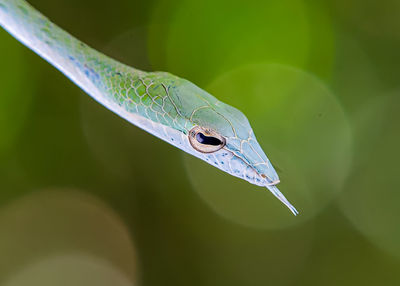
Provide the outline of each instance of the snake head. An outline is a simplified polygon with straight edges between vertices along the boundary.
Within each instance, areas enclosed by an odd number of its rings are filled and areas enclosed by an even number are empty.
[[[276,186],[280,182],[279,177],[274,168],[257,141],[249,122],[245,115],[237,109],[220,101],[205,91],[188,81],[180,79],[179,84],[171,85],[168,91],[168,96],[178,113],[180,118],[184,119],[186,128],[185,133],[188,143],[184,149],[189,153],[230,174],[245,180],[253,184],[266,187],[292,211],[296,215],[298,212],[287,200]]]

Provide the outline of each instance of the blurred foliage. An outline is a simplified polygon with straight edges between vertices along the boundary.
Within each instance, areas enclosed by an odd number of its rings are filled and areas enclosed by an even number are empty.
[[[32,93],[33,93],[33,79],[25,69],[22,56],[22,45],[15,46],[15,40],[10,37],[10,35],[3,30],[0,30],[0,54],[7,55],[7,59],[2,61],[0,72],[1,84],[0,111],[0,132],[1,136],[0,145],[0,157],[7,153],[14,144],[14,141],[28,116]],[[22,86],[21,82],[25,82]]]
[[[92,100],[60,73],[11,37],[4,30],[0,31],[0,285],[231,285],[400,285],[399,171],[400,75],[400,5],[398,0],[369,1],[353,0],[344,1],[288,0],[281,1],[175,0],[59,1],[33,0],[28,1],[66,30],[96,48],[126,63],[145,70],[165,70],[189,79],[222,100],[242,110],[248,117],[259,141],[278,170],[281,180],[281,189],[300,211],[300,217],[294,217],[266,190],[229,176],[134,127]]]

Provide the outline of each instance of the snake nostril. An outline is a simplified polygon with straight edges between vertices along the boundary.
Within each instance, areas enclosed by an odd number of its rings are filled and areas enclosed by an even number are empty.
[[[268,183],[267,185],[275,185],[281,182],[280,181],[279,179],[272,181],[267,175],[263,174],[259,175],[264,179],[267,179]]]

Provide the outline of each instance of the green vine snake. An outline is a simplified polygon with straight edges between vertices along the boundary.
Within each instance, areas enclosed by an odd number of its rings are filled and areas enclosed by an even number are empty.
[[[24,0],[0,0],[0,25],[17,39],[53,65],[87,93],[107,108],[138,127],[232,175],[243,179],[255,185],[266,187],[296,215],[298,213],[276,186],[280,181],[276,172],[257,141],[248,120],[242,112],[222,102],[190,82],[186,80],[165,72],[144,72],[120,63],[89,47],[54,24]]]

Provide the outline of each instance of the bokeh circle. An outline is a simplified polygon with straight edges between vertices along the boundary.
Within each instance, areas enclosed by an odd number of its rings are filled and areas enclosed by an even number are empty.
[[[107,264],[132,282],[136,282],[137,276],[137,266],[136,253],[129,230],[121,219],[112,209],[97,198],[81,191],[70,189],[57,189],[53,188],[41,191],[36,191],[10,202],[1,208],[0,215],[0,228],[2,232],[0,238],[0,274],[1,280],[9,280],[11,285],[18,285],[11,281],[20,281],[18,277],[28,277],[23,274],[25,267],[29,273],[32,265],[36,270],[36,262],[45,261],[49,257],[61,255],[71,262],[69,258],[73,258],[74,263],[67,263],[69,266],[65,270],[75,264],[86,263],[88,257],[95,261],[89,265],[96,267],[98,261],[101,265]],[[49,267],[48,274],[57,269],[52,267],[52,263],[46,263],[38,270],[43,271]],[[61,263],[67,262],[63,259],[58,260]],[[58,268],[58,273],[62,272],[62,268]]]
[[[210,84],[207,90],[223,101],[241,109],[247,115],[259,142],[276,168],[281,179],[280,189],[300,211],[300,216],[296,218],[276,199],[265,188],[261,188],[225,174],[189,156],[185,156],[186,169],[197,192],[213,209],[223,216],[241,224],[261,228],[279,228],[295,225],[318,214],[336,195],[341,189],[351,166],[352,148],[352,139],[350,127],[345,114],[336,98],[324,84],[315,77],[299,69],[283,65],[269,64],[260,64],[241,67],[223,75]]]
[[[106,286],[110,285],[117,286],[130,286],[134,285],[127,276],[117,268],[103,260],[96,257],[91,257],[90,255],[77,253],[75,254],[60,255],[43,258],[25,267],[1,285],[8,286],[52,286],[56,285],[61,286],[65,285],[84,286],[92,285],[101,286]]]
[[[200,85],[207,84],[221,74],[229,70],[248,64],[263,62],[276,62],[311,70],[324,77],[330,75],[334,53],[334,38],[329,14],[324,4],[308,5],[303,0],[262,1],[252,0],[244,2],[235,0],[231,1],[226,0],[218,1],[209,0],[201,1],[190,0],[176,1],[161,1],[157,2],[152,15],[148,41],[149,55],[153,65],[158,69],[162,69],[191,80]]]
[[[345,215],[349,218],[353,225],[374,243],[392,255],[400,258],[400,230],[399,226],[400,214],[399,202],[400,198],[399,168],[400,154],[398,150],[400,145],[400,135],[397,123],[400,119],[399,109],[400,103],[399,91],[398,89],[389,94],[373,98],[363,105],[353,117],[354,127],[357,140],[355,144],[355,166],[345,185],[345,190],[340,197],[339,204]]]

